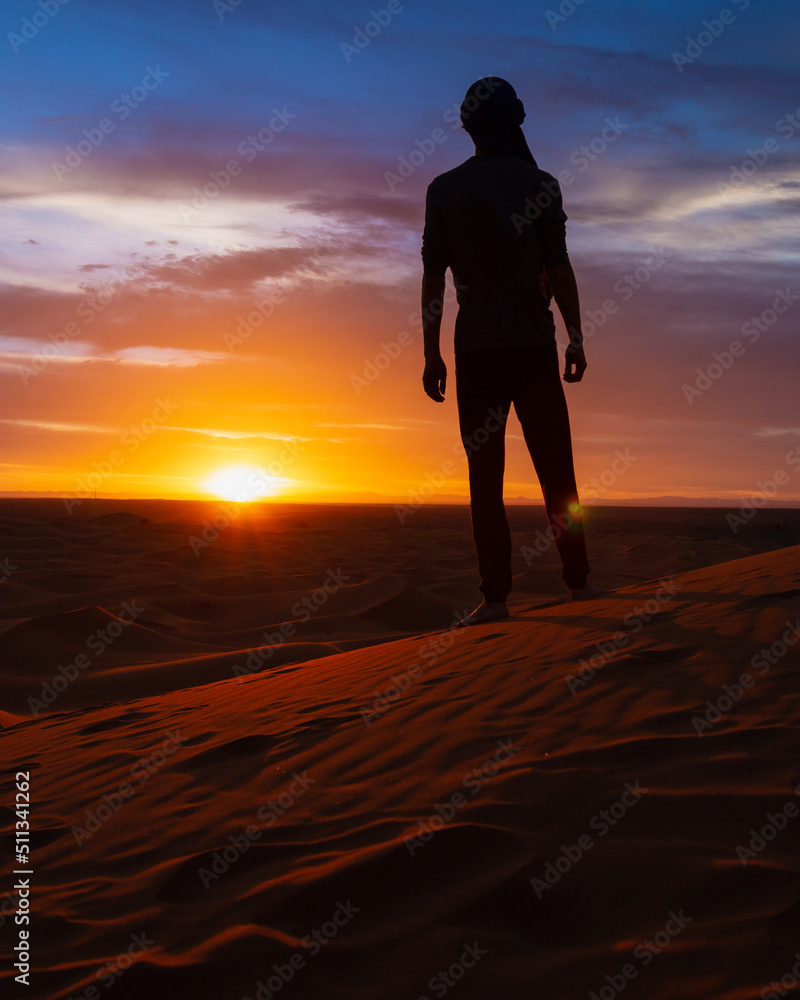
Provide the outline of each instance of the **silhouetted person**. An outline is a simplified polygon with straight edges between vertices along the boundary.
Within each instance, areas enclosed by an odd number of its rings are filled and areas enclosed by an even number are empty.
[[[550,299],[554,296],[569,335],[564,381],[579,382],[586,368],[577,287],[567,250],[561,191],[555,178],[538,168],[520,127],[525,118],[524,107],[509,82],[490,76],[471,85],[461,107],[461,123],[476,145],[475,155],[456,168],[435,178],[428,188],[422,252],[423,264],[422,303],[425,361],[423,384],[426,394],[439,403],[444,399],[447,370],[440,352],[439,339],[446,269],[452,270],[459,307],[455,328],[456,387],[460,432],[468,457],[472,522],[484,603],[460,623],[464,626],[509,616],[506,601],[512,586],[510,535],[503,500],[505,428],[512,401],[544,495],[547,514],[563,565],[562,578],[576,600],[601,592],[586,584],[589,570],[574,471],[568,413],[561,380]]]

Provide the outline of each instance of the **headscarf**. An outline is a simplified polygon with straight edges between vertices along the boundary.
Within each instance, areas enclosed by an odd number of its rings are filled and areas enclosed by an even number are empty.
[[[475,82],[468,90],[461,107],[461,120],[465,129],[482,152],[498,155],[517,155],[537,166],[520,126],[526,117],[524,107],[511,84],[501,78],[487,77]]]

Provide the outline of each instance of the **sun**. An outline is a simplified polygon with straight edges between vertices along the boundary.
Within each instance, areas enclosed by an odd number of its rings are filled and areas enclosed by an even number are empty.
[[[239,502],[250,502],[275,493],[278,488],[278,480],[259,467],[247,464],[240,464],[226,466],[216,470],[203,483],[208,491],[224,499]]]

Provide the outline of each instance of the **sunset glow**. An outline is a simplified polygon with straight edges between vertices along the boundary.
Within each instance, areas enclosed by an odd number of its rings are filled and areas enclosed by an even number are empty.
[[[449,377],[445,403],[436,404],[421,391],[420,252],[426,185],[475,151],[454,112],[471,81],[491,72],[513,82],[528,112],[523,127],[538,163],[560,180],[568,219],[566,236],[581,296],[588,369],[582,383],[567,386],[578,480],[591,503],[662,497],[741,499],[784,477],[772,499],[800,500],[800,473],[793,463],[800,440],[796,408],[798,287],[796,238],[800,137],[796,62],[784,5],[738,4],[723,33],[691,58],[683,54],[709,16],[688,0],[656,2],[649,20],[631,0],[577,5],[568,17],[551,4],[461,4],[456,24],[444,8],[406,3],[384,26],[364,32],[370,10],[354,2],[285,4],[62,4],[52,19],[27,0],[6,3],[8,109],[0,171],[5,223],[0,269],[2,412],[1,492],[45,491],[66,496],[186,496],[235,490],[205,483],[217,468],[244,464],[267,470],[271,495],[318,500],[467,500],[466,462],[458,433],[452,336],[456,307],[449,275],[442,344]],[[506,497],[541,500],[541,493],[514,414],[508,426]],[[21,26],[37,10],[35,32]],[[556,318],[562,353],[567,336]]]
[[[239,502],[251,502],[275,494],[278,490],[277,483],[264,470],[252,465],[233,465],[218,469],[205,481],[204,485],[208,491],[223,499]]]

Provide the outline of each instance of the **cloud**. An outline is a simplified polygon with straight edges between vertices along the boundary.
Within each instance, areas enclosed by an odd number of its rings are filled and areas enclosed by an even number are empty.
[[[315,258],[324,257],[327,251],[324,247],[316,247],[310,256],[308,250],[298,247],[288,246],[247,250],[236,250],[222,254],[194,254],[172,261],[151,261],[132,264],[129,270],[131,283],[135,285],[163,284],[178,289],[186,288],[211,292],[222,290],[233,291],[252,290],[262,279],[282,277],[295,272],[300,268],[313,269],[317,266]]]
[[[9,419],[0,418],[0,424],[25,428],[29,428],[57,433],[80,434],[99,434],[103,435],[119,433],[118,429],[94,425],[86,425],[74,423],[59,423],[41,420]]]
[[[225,352],[215,352],[191,350],[167,347],[156,347],[144,345],[119,349],[114,353],[113,358],[122,362],[137,365],[162,367],[167,366],[192,367],[202,364],[230,360],[230,354]]]
[[[513,0],[463,0],[456,21],[442,6],[410,4],[348,64],[339,48],[371,14],[356,2],[241,4],[220,22],[210,3],[201,18],[190,0],[175,0],[166,14],[149,0],[72,9],[15,59],[15,99],[6,118],[0,180],[7,234],[0,260],[0,365],[9,454],[30,453],[31,461],[92,465],[88,427],[141,422],[161,392],[180,400],[180,428],[148,440],[136,454],[146,472],[161,448],[164,483],[190,450],[194,463],[240,451],[254,462],[297,431],[310,443],[302,476],[311,483],[316,463],[328,485],[348,476],[402,476],[414,483],[451,453],[456,424],[434,418],[419,385],[421,334],[410,316],[418,307],[419,247],[426,185],[473,153],[468,138],[445,117],[473,80],[489,71],[511,79],[526,104],[525,133],[543,169],[573,173],[562,188],[586,328],[589,369],[584,382],[567,390],[582,455],[602,469],[616,446],[640,441],[642,458],[629,474],[637,492],[678,492],[674,477],[746,486],[777,467],[796,425],[795,314],[780,317],[690,408],[681,392],[786,286],[796,287],[797,139],[776,131],[778,121],[797,108],[798,77],[784,12],[754,5],[681,74],[671,58],[701,26],[696,5],[684,0],[653,0],[654,17],[642,19],[640,0],[575,5],[575,13],[553,32],[542,9]],[[52,166],[109,112],[116,94],[138,82],[156,50],[170,76],[60,181]],[[414,345],[357,398],[349,379],[402,330],[414,330]],[[717,186],[770,136],[781,146],[745,184],[723,197]],[[384,177],[437,129],[447,136],[391,194]],[[597,141],[609,116],[629,126],[581,170],[580,147]],[[277,108],[294,116],[261,149],[249,144]],[[264,322],[250,322],[258,296],[275,287],[286,297]],[[24,385],[14,368],[56,347],[41,376]],[[671,252],[660,270],[637,280],[649,255],[660,248]],[[338,426],[353,430],[345,447],[315,436]],[[443,347],[450,352],[455,305],[445,312]],[[230,350],[224,337],[239,328],[247,334]],[[342,423],[315,425],[314,415]]]
[[[290,210],[308,212],[323,216],[330,215],[340,219],[352,220],[371,219],[394,220],[402,222],[410,226],[420,223],[422,209],[418,198],[374,195],[364,192],[347,195],[335,194],[331,192],[314,191],[303,201],[288,204]]]
[[[407,432],[408,428],[407,423],[394,424],[380,423],[325,423],[316,423],[316,427],[327,428],[352,429],[387,430]]]
[[[755,431],[756,436],[770,437],[791,435],[796,436],[800,436],[800,427],[786,427],[782,428],[764,427]]]
[[[241,431],[195,427],[186,427],[171,426],[163,428],[167,430],[179,431],[194,435],[233,440],[271,440],[285,442],[298,441],[307,442],[317,440],[331,440],[326,438],[310,437],[305,437],[297,435],[291,435],[262,431]]]

